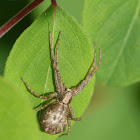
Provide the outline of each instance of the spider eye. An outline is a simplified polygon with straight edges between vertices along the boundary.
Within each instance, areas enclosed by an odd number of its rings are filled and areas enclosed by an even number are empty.
[[[67,95],[70,96],[72,94],[69,92],[67,92]]]

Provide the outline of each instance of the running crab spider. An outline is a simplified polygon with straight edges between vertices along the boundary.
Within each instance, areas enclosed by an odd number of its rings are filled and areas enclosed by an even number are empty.
[[[21,77],[21,79],[26,86],[32,94],[39,98],[44,99],[46,99],[55,98],[53,99],[40,108],[35,110],[35,111],[39,111],[43,109],[44,109],[40,117],[40,126],[43,131],[49,134],[57,134],[63,131],[66,127],[66,126],[68,122],[68,133],[62,135],[69,135],[70,133],[71,119],[75,121],[78,121],[82,119],[80,118],[75,118],[71,103],[72,98],[78,94],[86,85],[91,79],[97,70],[99,66],[101,63],[101,50],[94,42],[95,47],[94,56],[94,60],[85,78],[82,82],[80,82],[78,86],[77,86],[72,89],[66,88],[64,84],[62,83],[61,76],[59,70],[58,50],[59,46],[61,32],[59,32],[58,41],[56,48],[56,58],[55,60],[54,52],[52,44],[50,27],[50,23],[49,26],[49,37],[50,45],[51,57],[54,73],[55,80],[56,92],[51,94],[46,97],[41,96],[33,91],[28,85]],[[100,56],[99,57],[99,62],[97,66],[95,68],[96,56],[96,47],[98,47]]]

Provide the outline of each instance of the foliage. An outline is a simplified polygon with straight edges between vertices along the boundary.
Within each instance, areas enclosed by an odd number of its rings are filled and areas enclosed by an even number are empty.
[[[24,91],[26,95],[28,95],[33,108],[42,103],[42,100],[34,97],[30,94],[28,92],[24,85],[20,79],[21,76],[29,85],[33,90],[40,94],[48,93],[55,91],[54,83],[53,79],[54,79],[51,66],[49,45],[48,28],[48,23],[50,23],[53,43],[54,47],[57,40],[59,31],[61,31],[61,35],[59,53],[59,60],[60,72],[62,76],[62,80],[65,84],[69,88],[77,85],[85,76],[90,66],[93,61],[93,54],[94,54],[92,45],[86,36],[84,31],[80,25],[67,13],[59,7],[55,7],[55,12],[52,6],[50,6],[28,29],[24,31],[20,37],[19,37],[14,45],[12,50],[9,56],[6,64],[5,73],[5,77],[14,83]],[[94,77],[91,82],[86,86],[82,92],[73,99],[72,103],[76,118],[82,115],[90,100],[93,92],[94,84]],[[40,132],[41,138],[44,139],[48,138],[49,139],[54,139],[57,135],[53,136]]]
[[[0,107],[1,105],[0,112],[0,123],[1,121],[0,128],[0,138],[4,140],[13,140],[17,139],[22,140],[30,140],[32,139],[37,140],[39,139],[38,134],[38,127],[36,117],[31,108],[31,106],[28,101],[26,97],[24,96],[22,91],[14,85],[8,82],[7,80],[3,79],[0,76]]]
[[[139,63],[140,57],[140,41],[139,37],[140,33],[140,24],[139,20],[140,16],[140,1],[138,0],[132,1],[134,0],[120,0],[116,1],[108,0],[85,0],[85,2],[83,14],[83,25],[86,30],[91,38],[93,40],[99,44],[102,50],[102,65],[97,73],[97,77],[103,82],[108,85],[119,86],[127,86],[140,80],[140,67]]]
[[[77,85],[85,76],[88,71],[90,66],[93,61],[94,48],[91,42],[95,41],[101,48],[102,54],[102,63],[97,72],[97,80],[109,86],[109,90],[113,86],[121,87],[130,85],[140,80],[140,67],[139,63],[140,57],[139,47],[140,41],[139,37],[140,31],[140,24],[139,20],[140,12],[140,0],[120,0],[116,1],[106,0],[85,0],[83,12],[80,16],[81,7],[84,0],[70,1],[58,0],[58,4],[64,7],[74,16],[80,21],[81,17],[83,25],[87,33],[84,30],[71,15],[58,6],[55,11],[51,5],[46,11],[45,10],[49,4],[48,0],[45,0],[37,9],[30,14],[32,19],[44,11],[45,12],[34,21],[32,25],[23,32],[17,40],[11,51],[6,64],[4,76],[7,80],[0,78],[0,102],[1,106],[0,113],[0,118],[1,122],[0,129],[0,133],[1,139],[12,140],[20,139],[39,140],[55,140],[59,135],[49,135],[41,131],[38,127],[36,118],[39,114],[34,114],[33,109],[44,104],[44,101],[35,97],[28,91],[23,83],[20,79],[21,76],[34,91],[41,95],[47,96],[48,93],[56,91],[54,84],[54,79],[51,62],[50,55],[48,31],[48,23],[50,23],[54,50],[59,31],[61,31],[61,37],[59,51],[59,58],[60,72],[62,77],[62,81],[70,88]],[[95,93],[93,106],[92,103],[90,105],[90,117],[88,117],[89,114],[84,115],[82,120],[72,127],[71,135],[58,138],[59,139],[94,139],[101,140],[136,139],[136,140],[140,138],[139,131],[139,96],[135,93],[139,93],[136,88],[116,89],[109,91],[104,90],[104,86],[100,86]],[[72,101],[75,117],[80,117],[87,107],[91,98],[94,88],[95,76],[89,84],[84,89],[80,94],[75,97]],[[9,49],[3,48],[12,44],[11,38],[18,36],[18,31],[20,34],[20,23],[26,25],[26,17],[24,22],[24,20],[17,25],[17,29],[13,30],[14,35],[13,35],[8,38],[5,37],[0,43],[1,48],[0,55],[0,74],[4,73],[3,72],[5,62]],[[74,6],[70,6],[71,3],[76,5]],[[86,37],[88,33],[90,38]],[[66,129],[63,133],[67,133]]]

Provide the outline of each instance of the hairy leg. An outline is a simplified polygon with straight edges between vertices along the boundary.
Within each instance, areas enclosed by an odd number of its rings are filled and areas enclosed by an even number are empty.
[[[59,69],[59,65],[58,52],[60,41],[61,32],[59,32],[57,45],[56,48],[56,68],[58,81],[61,93],[63,91],[64,92],[65,91],[65,87],[62,82],[61,77],[61,75]]]
[[[57,48],[56,53],[56,63],[55,61],[54,50],[53,49],[51,37],[50,24],[49,25],[49,37],[50,45],[51,57],[53,65],[54,74],[55,78],[55,82],[56,88],[58,93],[61,93],[63,88],[63,84],[62,83],[60,74],[58,64],[58,51],[60,39],[60,36],[61,32],[59,33],[58,40]]]
[[[60,135],[59,137],[66,135],[70,135],[71,123],[71,118],[69,116],[68,121],[68,133]]]
[[[70,103],[69,105],[68,105],[71,116],[74,121],[80,121],[82,119],[80,118],[75,118],[75,117],[72,106]]]
[[[101,63],[101,50],[98,45],[95,43],[94,42],[95,48],[94,55],[94,59],[93,63],[90,68],[90,69],[85,78],[79,85],[72,90],[73,96],[77,95],[86,85],[91,79],[99,67]],[[94,68],[96,59],[96,47],[98,47],[99,49],[99,53],[100,57],[99,55],[99,61],[98,65]]]
[[[31,93],[37,97],[43,99],[49,99],[57,96],[57,93],[56,92],[49,95],[45,97],[38,94],[32,90],[29,86],[23,79],[22,77],[21,79]]]
[[[34,110],[35,111],[39,111],[45,108],[51,104],[57,101],[58,100],[54,99],[48,102],[48,103],[43,106],[39,108]]]

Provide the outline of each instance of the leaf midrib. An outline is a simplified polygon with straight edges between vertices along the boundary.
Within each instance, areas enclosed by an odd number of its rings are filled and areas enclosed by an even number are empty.
[[[127,42],[131,32],[134,24],[138,16],[140,9],[140,0],[138,2],[137,8],[136,6],[136,10],[133,17],[132,16],[132,20],[129,26],[125,36],[123,42],[122,46],[118,55],[116,58],[116,60],[113,65],[114,65],[113,69],[107,81],[108,84],[110,80],[115,70],[115,69],[117,66],[119,60],[122,55]]]
[[[55,25],[55,8],[53,6],[53,29],[51,37],[52,37],[52,46],[54,41],[54,37]],[[44,87],[44,91],[43,96],[45,93],[45,92],[47,85],[48,81],[47,83],[48,79],[48,78],[50,71],[50,65],[52,64],[49,64],[49,65],[46,77],[46,81]],[[41,99],[41,104],[43,101],[43,99]],[[49,46],[50,46],[50,45],[49,44]]]

